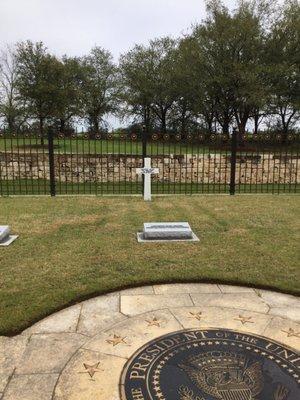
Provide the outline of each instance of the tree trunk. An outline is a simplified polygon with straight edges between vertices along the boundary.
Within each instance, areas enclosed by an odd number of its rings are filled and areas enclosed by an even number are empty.
[[[181,114],[181,119],[180,117],[181,123],[181,132],[184,136],[186,133],[187,127],[187,123],[186,110],[184,109]]]
[[[10,115],[8,115],[7,118],[8,129],[10,133],[16,133],[14,132],[15,128],[14,118]]]
[[[224,118],[224,120],[222,124],[221,124],[222,126],[223,134],[229,135],[229,130],[230,120],[228,118]]]
[[[289,124],[287,120],[286,122],[286,114],[284,113],[282,113],[281,116],[283,131],[283,138],[282,142],[285,143],[286,143],[289,129]]]
[[[41,141],[41,146],[44,146],[44,119],[45,118],[41,117],[39,119],[39,130]]]
[[[244,118],[246,119],[241,120],[239,124],[238,125],[240,135],[243,136],[245,134],[246,130],[246,126],[248,119],[249,118]]]
[[[282,143],[286,143],[288,134],[289,126],[288,121],[286,121],[286,115],[285,111],[281,111],[280,117],[281,117],[283,131],[282,132]]]
[[[209,133],[213,133],[213,117],[209,115],[205,115],[204,118],[205,118],[205,122],[207,126],[208,131]]]
[[[212,133],[213,131],[213,122],[214,121],[211,120],[207,121],[207,126],[209,133]]]
[[[256,135],[258,134],[259,120],[260,116],[259,118],[259,114],[255,114],[254,117],[254,134]]]
[[[66,120],[64,119],[60,119],[60,132],[63,133],[65,132],[66,124]]]
[[[146,129],[146,133],[148,133],[150,129],[150,110],[149,106],[144,106],[143,115],[143,125],[144,125]]]
[[[231,116],[228,110],[223,110],[221,117],[217,112],[216,117],[219,123],[222,128],[222,132],[223,134],[228,136],[229,138],[229,129],[231,120]]]
[[[246,130],[246,126],[249,118],[250,113],[248,109],[247,109],[243,111],[236,111],[235,114],[235,118],[238,126],[239,132],[241,136],[245,134]]]
[[[167,132],[166,123],[166,111],[164,110],[162,111],[161,120],[161,129],[163,134],[165,134]]]
[[[183,103],[182,108],[180,122],[181,120],[181,131],[184,136],[186,134],[187,118],[187,110],[186,103]]]
[[[238,143],[243,146],[244,144],[244,137],[246,130],[246,126],[248,119],[248,117],[244,117],[240,122],[238,125]]]
[[[99,132],[99,122],[97,118],[94,118],[93,126],[96,134],[100,133]]]

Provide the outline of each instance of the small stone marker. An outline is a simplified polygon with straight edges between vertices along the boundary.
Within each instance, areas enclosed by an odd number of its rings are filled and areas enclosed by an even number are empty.
[[[0,225],[0,246],[7,246],[11,244],[14,240],[18,238],[18,235],[11,235],[10,232],[10,227],[5,225],[4,226]]]
[[[9,226],[0,226],[0,242],[1,242],[8,237],[10,233],[10,229]]]
[[[160,169],[156,168],[152,168],[151,165],[151,158],[145,158],[144,161],[144,167],[142,168],[138,168],[136,169],[136,173],[140,175],[144,175],[144,200],[147,201],[151,201],[151,175],[154,174],[158,174]]]
[[[192,239],[192,231],[190,225],[186,222],[182,222],[176,223],[173,222],[169,223],[144,223],[144,227],[143,232],[145,239]]]
[[[144,223],[143,232],[138,232],[138,242],[146,242],[150,241],[154,242],[165,241],[200,241],[197,237],[193,232],[188,222],[167,222],[159,223],[153,222],[155,223]]]

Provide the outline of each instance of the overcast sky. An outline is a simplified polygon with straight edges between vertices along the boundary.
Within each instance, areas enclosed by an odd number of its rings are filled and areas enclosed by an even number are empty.
[[[188,31],[191,25],[205,18],[205,0],[200,0],[0,0],[0,49],[6,45],[25,40],[43,41],[50,51],[58,55],[80,56],[89,52],[92,47],[96,45],[103,47],[111,51],[117,61],[120,54],[126,52],[137,43],[146,43],[151,39],[162,36],[171,35],[176,37]],[[112,127],[117,127],[121,123],[118,119],[111,116],[108,120]],[[235,0],[224,0],[225,4],[230,7],[234,6]]]
[[[177,36],[188,30],[192,23],[199,22],[205,17],[205,0],[0,0],[0,47],[6,44],[29,39],[33,41],[43,41],[51,51],[58,55],[66,54],[71,55],[82,55],[88,52],[95,44],[110,50],[116,59],[122,53],[128,50],[136,43],[144,43],[155,37],[169,35]],[[226,0],[225,4],[232,7],[235,0]]]

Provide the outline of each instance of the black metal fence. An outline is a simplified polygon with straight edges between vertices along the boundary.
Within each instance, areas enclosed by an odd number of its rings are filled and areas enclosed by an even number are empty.
[[[232,135],[202,134],[173,135],[167,134],[116,134],[112,133],[98,134],[79,134],[67,135],[49,132],[45,138],[34,134],[18,134],[0,133],[0,195],[50,195],[95,194],[99,195],[142,194],[143,189],[142,178],[136,174],[136,169],[142,166],[144,157],[151,157],[153,167],[159,168],[159,174],[152,177],[152,194],[251,193],[300,193],[300,144],[299,135],[293,134],[288,135],[276,134],[245,135],[241,137],[235,131]]]

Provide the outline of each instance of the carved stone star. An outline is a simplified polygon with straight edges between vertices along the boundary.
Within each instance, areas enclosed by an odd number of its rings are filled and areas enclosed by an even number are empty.
[[[300,332],[296,332],[294,329],[290,328],[289,327],[288,331],[284,330],[281,331],[287,334],[287,337],[295,337],[300,338]]]
[[[96,373],[99,372],[100,372],[99,366],[100,364],[100,362],[97,363],[93,365],[89,365],[85,363],[83,363],[83,365],[85,369],[85,371],[79,373],[85,373],[89,374],[90,378],[93,378]]]
[[[201,319],[203,316],[202,317],[202,312],[196,312],[198,313],[190,312],[189,313],[191,316],[188,318],[199,320],[197,321],[201,321]]]
[[[119,344],[126,344],[126,340],[125,342],[126,337],[122,337],[118,335],[114,334],[112,339],[107,339],[106,342],[113,345],[113,347],[117,346]]]
[[[239,315],[239,317],[234,319],[238,321],[240,321],[244,326],[247,323],[254,323],[254,321],[251,321],[252,317],[250,316],[251,317],[247,317]]]
[[[148,323],[148,326],[155,326],[160,327],[161,321],[154,316],[153,316],[151,320],[149,319],[145,321]]]

